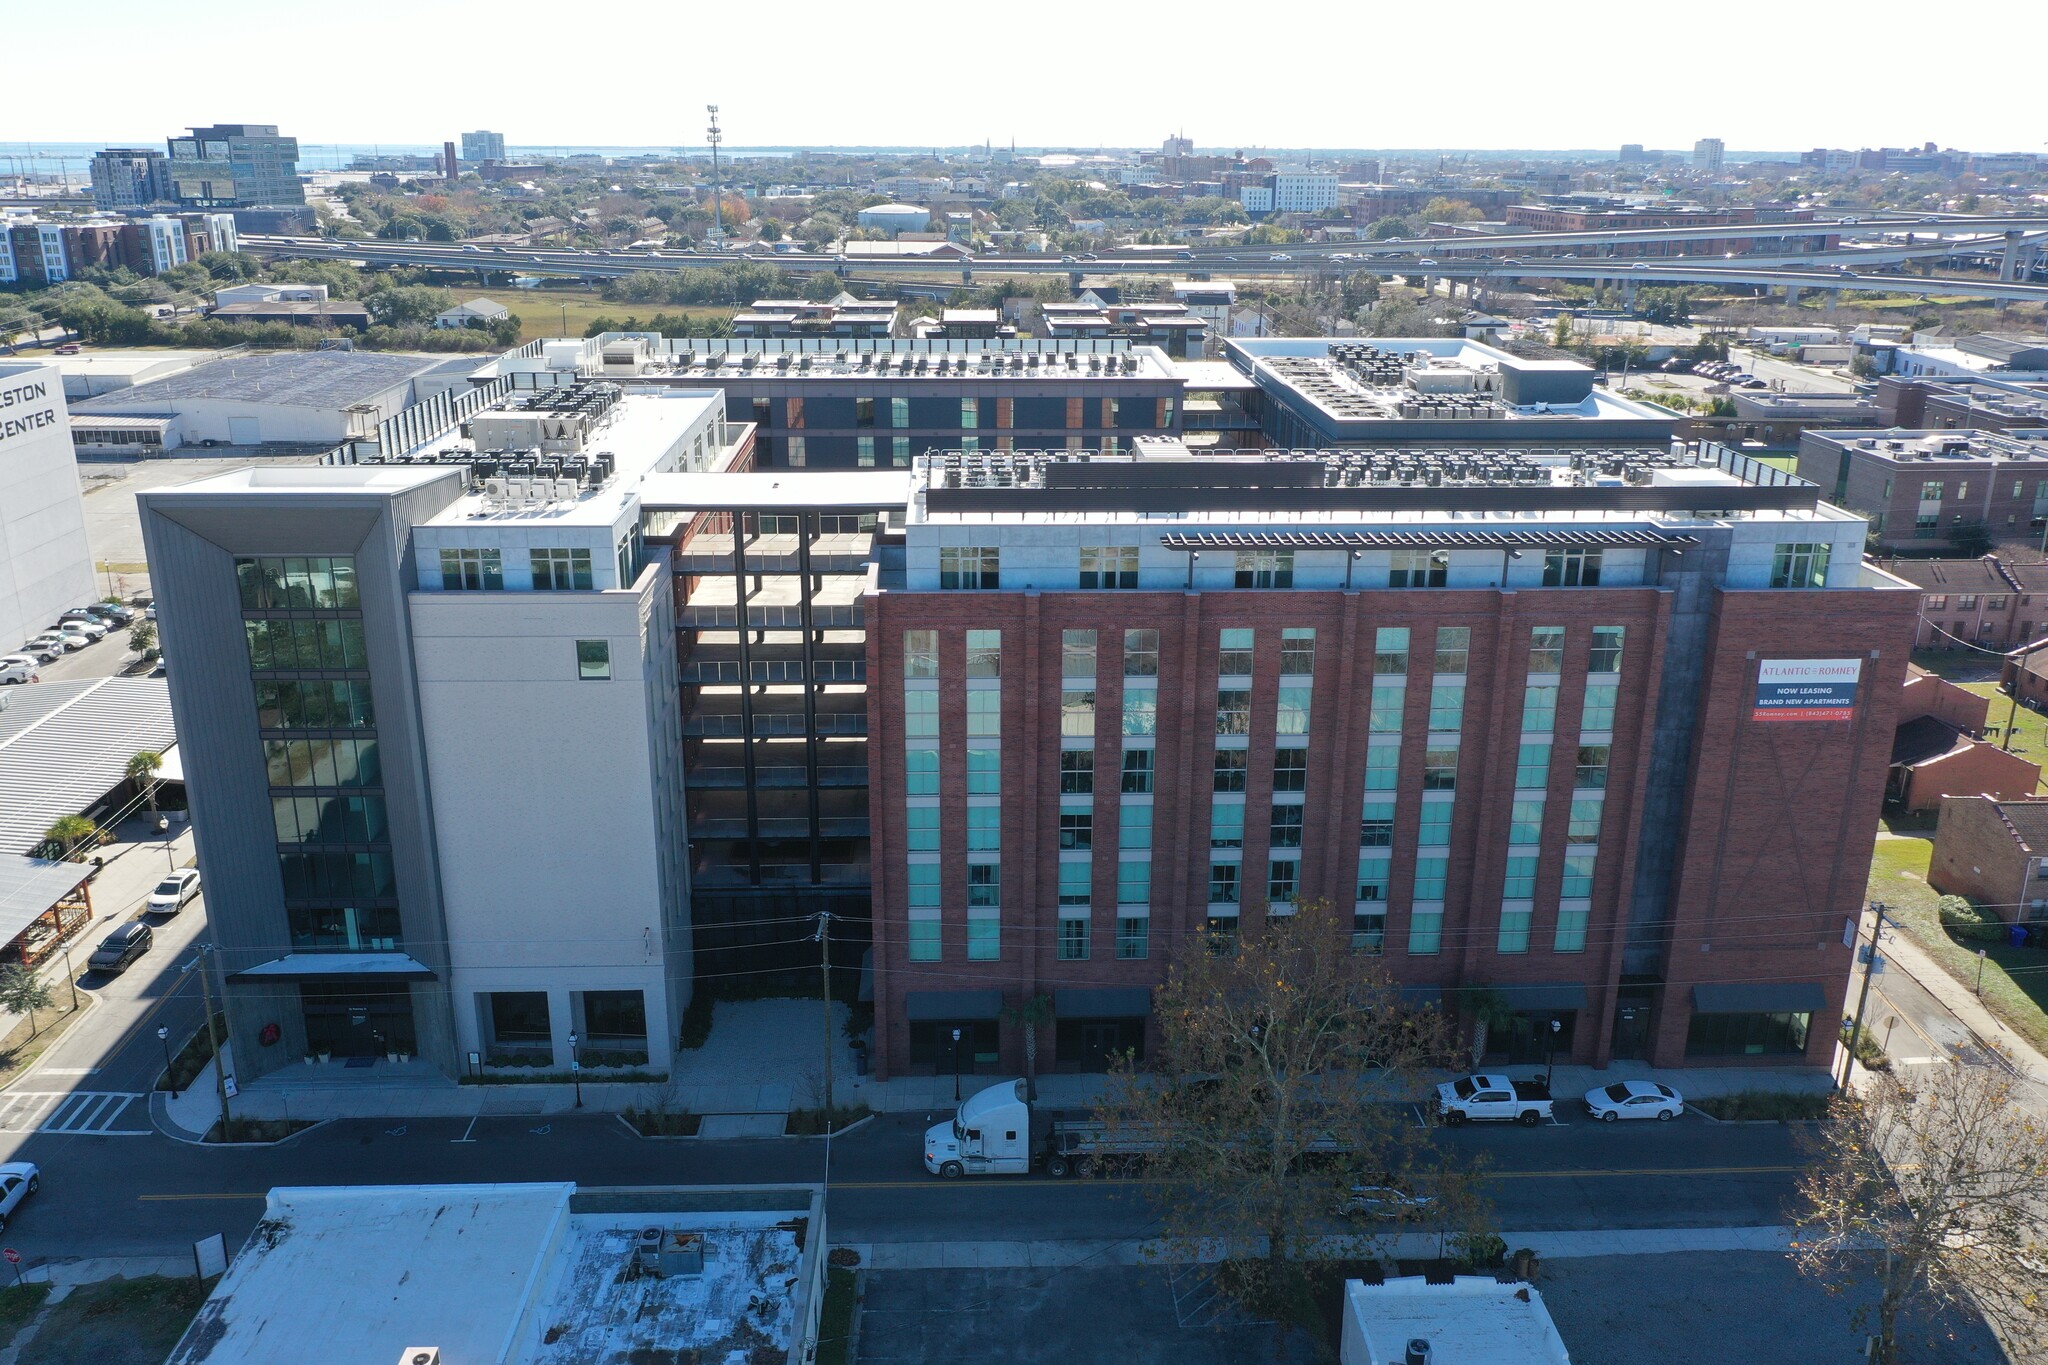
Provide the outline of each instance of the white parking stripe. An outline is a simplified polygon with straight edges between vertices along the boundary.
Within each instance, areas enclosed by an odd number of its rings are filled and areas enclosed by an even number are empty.
[[[150,1135],[151,1128],[118,1128],[113,1126],[127,1114],[132,1103],[147,1100],[145,1095],[134,1092],[32,1092],[10,1091],[0,1095],[0,1131],[23,1132],[32,1129],[42,1133],[105,1136]]]

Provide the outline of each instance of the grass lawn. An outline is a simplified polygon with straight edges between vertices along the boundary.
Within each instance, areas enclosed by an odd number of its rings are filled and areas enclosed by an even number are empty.
[[[731,308],[705,308],[607,301],[591,290],[540,288],[472,291],[458,287],[453,290],[459,300],[484,297],[505,306],[521,319],[520,343],[544,337],[581,337],[590,322],[602,316],[623,321],[630,314],[647,320],[656,312],[689,314],[692,318],[723,319],[733,316]]]
[[[1992,1013],[2038,1048],[2048,1050],[2048,952],[2029,948],[2016,949],[2002,944],[1962,945],[1952,940],[1940,924],[1936,908],[1939,897],[1925,882],[1932,849],[1930,838],[1878,838],[1874,852],[1867,897],[1888,905],[1891,919],[1957,981],[1974,987],[1978,972],[1977,945],[1986,949],[1982,999]]]
[[[114,1280],[80,1287],[49,1311],[31,1342],[21,1352],[18,1365],[159,1365],[175,1345],[207,1296],[210,1284],[193,1279],[151,1276],[132,1280]]]
[[[22,1328],[32,1319],[51,1291],[51,1286],[45,1283],[24,1283],[0,1288],[0,1349],[9,1345]]]
[[[854,1314],[859,1298],[855,1272],[848,1268],[833,1266],[828,1268],[825,1299],[821,1312],[817,1358],[818,1365],[843,1365],[851,1359],[851,1336]]]
[[[1798,459],[1796,455],[1784,455],[1782,456],[1761,456],[1755,457],[1758,463],[1767,465],[1786,473],[1797,473]]]

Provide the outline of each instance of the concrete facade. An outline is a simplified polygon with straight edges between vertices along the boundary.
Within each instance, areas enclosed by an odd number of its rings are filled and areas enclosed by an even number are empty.
[[[97,595],[76,463],[73,457],[63,377],[54,365],[0,361],[0,653],[53,625],[61,612],[94,599]]]

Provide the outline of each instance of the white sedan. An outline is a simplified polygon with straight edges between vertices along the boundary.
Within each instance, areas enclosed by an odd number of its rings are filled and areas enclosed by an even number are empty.
[[[200,874],[195,868],[178,869],[161,881],[149,895],[145,904],[145,913],[163,915],[175,915],[200,892]]]
[[[1684,1097],[1668,1086],[1654,1082],[1634,1080],[1617,1082],[1586,1092],[1585,1101],[1590,1116],[1605,1122],[1614,1122],[1624,1119],[1656,1119],[1666,1121],[1678,1117],[1684,1108]]]
[[[0,1231],[4,1229],[22,1203],[39,1188],[39,1169],[35,1164],[27,1162],[0,1163]]]

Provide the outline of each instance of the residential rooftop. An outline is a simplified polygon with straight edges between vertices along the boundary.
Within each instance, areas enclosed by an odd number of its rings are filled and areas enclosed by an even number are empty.
[[[1079,338],[1060,340],[997,338],[919,339],[833,336],[698,338],[667,338],[651,333],[607,333],[587,341],[548,341],[541,347],[550,368],[572,363],[580,372],[610,378],[768,378],[797,381],[854,377],[899,380],[1175,380],[1175,363],[1158,347],[1131,344],[1127,338]]]
[[[1569,1365],[1569,1355],[1538,1290],[1527,1284],[1503,1283],[1491,1277],[1458,1276],[1449,1284],[1432,1284],[1422,1277],[1393,1278],[1375,1286],[1355,1280],[1345,1282],[1343,1331],[1344,1359],[1374,1365],[1396,1365],[1409,1357],[1410,1342],[1427,1341],[1431,1359],[1449,1365],[1484,1362],[1488,1365]]]
[[[486,364],[485,358],[331,350],[323,351],[285,351],[231,355],[197,364],[188,370],[72,404],[72,413],[131,409],[158,401],[171,406],[185,400],[218,399],[324,409],[341,408],[370,400],[402,384],[439,371],[468,373]]]
[[[1842,447],[1863,458],[1899,464],[1997,464],[2009,462],[2048,462],[2048,428],[1997,432],[1969,429],[1844,429],[1806,432],[1804,440]]]

